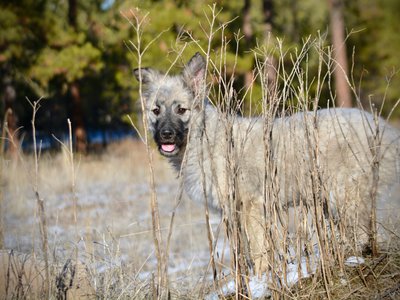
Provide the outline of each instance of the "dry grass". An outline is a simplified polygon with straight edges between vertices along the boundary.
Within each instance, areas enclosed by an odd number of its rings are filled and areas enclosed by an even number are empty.
[[[52,298],[57,296],[64,287],[69,297],[92,299],[94,295],[102,299],[141,299],[151,297],[155,294],[154,280],[156,265],[152,235],[147,166],[143,143],[136,141],[129,140],[110,146],[106,154],[76,158],[76,194],[78,199],[77,236],[74,229],[71,187],[68,181],[70,166],[63,153],[55,155],[43,154],[40,160],[40,192],[46,203],[51,268]],[[7,249],[15,249],[15,252],[3,251],[0,256],[0,284],[4,287],[8,286],[8,299],[17,298],[41,299],[43,295],[43,263],[39,240],[35,202],[31,181],[32,156],[24,156],[21,162],[2,161],[8,165],[4,177],[6,183],[3,191],[5,210],[5,244]],[[171,243],[169,271],[170,296],[177,299],[198,299],[213,290],[208,269],[209,253],[203,209],[185,197],[176,210],[176,219]],[[384,253],[377,258],[367,258],[366,263],[357,267],[346,267],[342,272],[332,265],[333,276],[330,288],[332,299],[395,299],[399,296],[400,270],[400,252]],[[155,155],[154,166],[162,229],[167,232],[178,188],[178,182],[169,165],[160,157]],[[291,299],[325,299],[326,293],[318,271],[313,277],[301,280],[296,286],[289,290],[282,291],[282,296]],[[80,275],[75,277],[72,286],[68,286],[74,261],[74,251],[78,249]],[[18,274],[23,274],[22,282],[18,283]],[[60,277],[64,278],[65,285],[60,285]],[[214,222],[218,222],[219,216],[212,216]],[[68,263],[71,258],[72,262],[68,270]],[[4,297],[6,289],[1,288]]]
[[[334,274],[331,289],[331,293],[332,299],[398,299],[400,295],[400,252],[393,249],[393,252],[381,253],[378,258],[367,257],[364,264],[356,267],[347,267],[342,271],[332,265],[332,269]],[[298,299],[325,299],[326,295],[325,289],[322,282],[314,278],[308,279],[304,279],[297,284],[291,291],[290,297]]]
[[[69,160],[61,153],[57,155],[43,154],[39,165],[39,191],[46,205],[53,288],[55,293],[56,278],[69,259],[75,260],[75,251],[78,251],[78,261],[86,266],[88,278],[97,295],[105,299],[123,297],[130,299],[134,294],[140,298],[152,292],[152,282],[156,265],[152,238],[151,215],[149,205],[150,190],[148,184],[148,172],[145,146],[139,141],[128,140],[110,146],[105,154],[85,157],[75,157],[76,183],[75,192],[71,192]],[[19,253],[26,253],[29,261],[33,259],[43,262],[43,257],[39,246],[40,235],[38,231],[35,198],[32,189],[31,172],[34,158],[25,155],[20,162],[3,161],[6,165],[4,197],[5,223],[5,244],[7,249],[14,249]],[[205,273],[208,261],[204,221],[202,209],[184,198],[176,210],[176,221],[171,244],[169,265],[171,290],[176,290],[177,295],[190,295],[190,291],[196,288],[199,292],[198,282]],[[158,156],[155,156],[154,168],[157,175],[156,188],[160,210],[161,228],[163,232],[167,231],[171,214],[174,209],[178,183],[169,165]],[[74,224],[74,214],[73,201],[74,193],[77,199],[77,224]],[[3,276],[6,272],[5,263],[2,268]],[[5,259],[9,254],[3,253]]]

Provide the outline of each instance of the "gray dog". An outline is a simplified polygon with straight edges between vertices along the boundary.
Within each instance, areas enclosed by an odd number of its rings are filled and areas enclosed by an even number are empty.
[[[297,217],[299,224],[306,224],[313,206],[321,204],[320,216],[331,216],[333,220],[341,222],[350,228],[355,226],[360,233],[370,233],[371,199],[376,199],[378,234],[382,236],[384,231],[398,236],[400,205],[400,133],[383,120],[358,109],[326,109],[315,112],[300,112],[288,117],[275,119],[268,122],[265,117],[255,118],[244,118],[227,114],[209,103],[206,91],[206,60],[197,52],[184,67],[182,74],[175,76],[167,75],[150,68],[135,69],[134,74],[146,87],[144,94],[149,125],[160,153],[169,159],[182,178],[186,192],[193,200],[204,203],[225,213],[232,205],[238,209],[243,220],[242,225],[248,241],[250,256],[257,272],[265,271],[268,265],[268,251],[279,238],[287,236],[281,232],[275,235],[272,243],[267,234],[272,226],[281,231],[291,231],[306,238],[307,229],[292,228],[293,212],[301,214],[304,207],[308,216]],[[308,221],[310,226],[319,226],[317,221]],[[282,217],[282,212],[287,213],[287,217]]]

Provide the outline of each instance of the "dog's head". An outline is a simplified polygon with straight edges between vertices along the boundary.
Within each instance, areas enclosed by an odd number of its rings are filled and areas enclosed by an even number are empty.
[[[147,88],[143,94],[148,118],[149,128],[152,132],[161,154],[168,157],[172,157],[177,155],[186,147],[187,136],[192,115],[200,110],[202,106],[202,102],[205,97],[205,82],[206,62],[203,56],[198,53],[196,53],[185,66],[181,74],[174,76],[163,74],[162,72],[149,68],[134,69],[134,76]]]

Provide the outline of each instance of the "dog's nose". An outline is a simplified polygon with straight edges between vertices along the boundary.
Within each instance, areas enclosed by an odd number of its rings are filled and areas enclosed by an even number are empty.
[[[166,140],[170,140],[170,139],[174,138],[174,134],[172,130],[167,129],[163,129],[165,130],[162,130],[160,134],[162,138]]]

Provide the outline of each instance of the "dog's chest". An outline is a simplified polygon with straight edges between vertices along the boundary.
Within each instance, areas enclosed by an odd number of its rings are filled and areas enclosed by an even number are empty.
[[[211,179],[213,177],[207,172],[211,171],[207,168],[204,168],[204,164],[202,167],[199,161],[192,160],[188,160],[182,171],[184,188],[187,194],[191,200],[196,202],[201,205],[204,205],[206,200],[209,208],[216,210],[220,210],[219,200],[216,191],[216,189]]]

